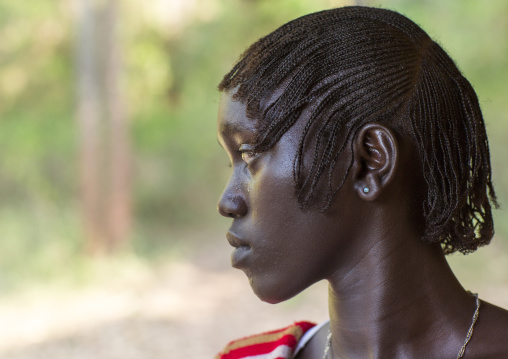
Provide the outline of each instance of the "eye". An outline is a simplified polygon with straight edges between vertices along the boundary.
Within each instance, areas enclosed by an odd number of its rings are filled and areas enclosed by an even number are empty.
[[[255,159],[258,155],[253,149],[253,146],[248,144],[242,144],[239,149],[239,151],[241,154],[242,160],[247,164],[248,164]]]
[[[242,152],[242,160],[248,164],[250,162],[258,155],[254,152]]]

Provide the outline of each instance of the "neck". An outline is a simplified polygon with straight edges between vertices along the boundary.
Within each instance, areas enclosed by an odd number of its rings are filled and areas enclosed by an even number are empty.
[[[455,358],[463,343],[475,309],[474,299],[463,289],[449,267],[439,246],[425,244],[416,236],[407,231],[399,231],[400,236],[381,236],[363,243],[369,243],[368,249],[355,257],[360,259],[337,271],[329,278],[329,297],[330,327],[332,334],[332,352],[335,358],[419,358],[424,357]]]

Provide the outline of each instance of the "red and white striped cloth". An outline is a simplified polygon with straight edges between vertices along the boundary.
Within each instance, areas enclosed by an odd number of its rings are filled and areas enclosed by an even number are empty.
[[[284,328],[247,337],[232,341],[224,348],[222,352],[217,355],[215,359],[291,359],[298,343],[306,331],[315,326],[315,324],[310,322],[303,321],[297,322],[290,326]]]

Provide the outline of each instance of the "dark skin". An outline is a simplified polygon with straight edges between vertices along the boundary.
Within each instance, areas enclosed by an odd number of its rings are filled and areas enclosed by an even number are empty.
[[[352,151],[348,145],[344,158],[353,158],[353,165],[344,184],[333,200],[331,208],[325,212],[301,209],[294,194],[293,164],[301,132],[306,121],[306,111],[288,132],[267,152],[253,154],[251,143],[256,131],[255,121],[246,118],[244,104],[233,101],[229,92],[222,95],[218,119],[218,140],[231,159],[233,173],[220,199],[218,207],[222,215],[234,219],[227,238],[236,249],[232,258],[233,266],[245,272],[256,295],[265,302],[276,303],[289,299],[317,281],[325,279],[329,281],[329,307],[332,342],[329,358],[455,358],[463,344],[476,307],[474,298],[462,287],[450,269],[438,244],[427,244],[420,239],[423,233],[423,220],[420,208],[425,188],[411,141],[383,124],[371,123],[364,125],[353,140]],[[482,301],[479,318],[463,358],[508,358],[508,311]],[[298,359],[322,359],[328,330],[325,325],[298,355]]]

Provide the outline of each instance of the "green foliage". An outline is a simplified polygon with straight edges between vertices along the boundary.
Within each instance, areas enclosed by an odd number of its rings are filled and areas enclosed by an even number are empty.
[[[158,7],[175,2],[144,2],[129,0],[122,3],[121,39],[125,69],[123,85],[131,126],[134,155],[134,250],[147,253],[159,248],[169,248],[177,241],[183,228],[202,231],[216,222],[215,204],[229,173],[228,160],[216,144],[215,119],[219,97],[215,87],[243,50],[255,40],[283,23],[301,15],[333,6],[352,4],[353,1],[305,0],[205,0],[182,2],[182,9],[168,8],[162,13]],[[71,265],[83,253],[83,236],[79,214],[77,130],[74,111],[76,87],[74,70],[75,26],[74,12],[65,0],[26,2],[19,1],[0,1],[0,192],[0,227],[2,231],[0,252],[0,290],[10,287],[21,278],[50,277]],[[448,50],[479,93],[490,135],[495,179],[502,203],[508,203],[508,167],[503,155],[507,152],[508,123],[504,110],[508,89],[505,83],[508,76],[508,42],[504,41],[508,32],[508,1],[492,0],[487,3],[474,0],[425,1],[387,0],[370,3],[398,10],[416,21]],[[504,224],[507,212],[499,212],[497,216],[498,234],[508,238],[508,228]]]

